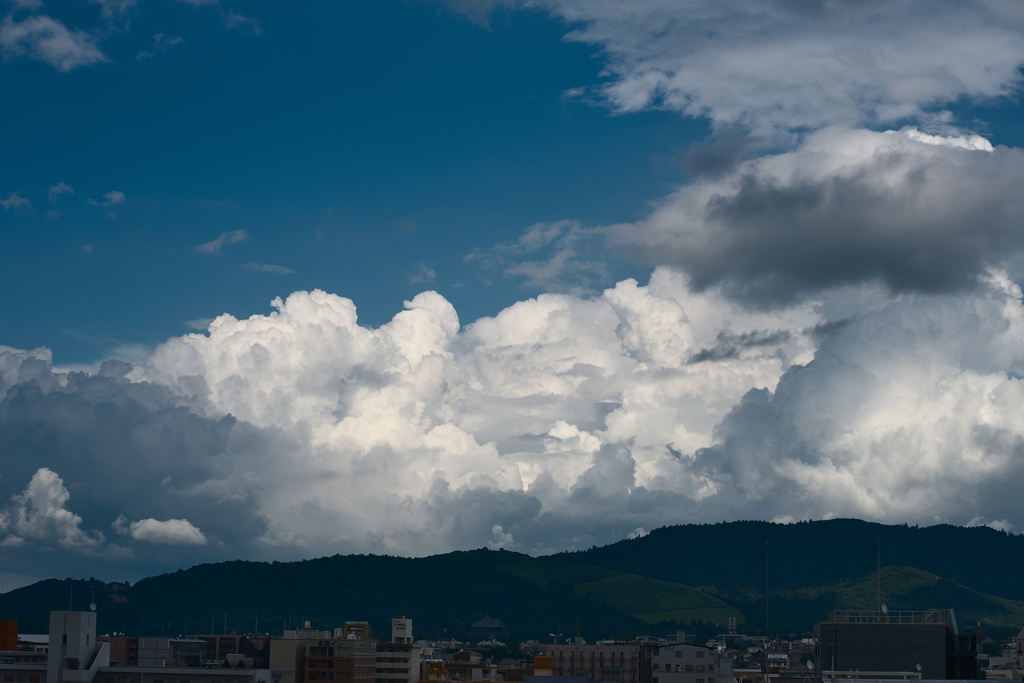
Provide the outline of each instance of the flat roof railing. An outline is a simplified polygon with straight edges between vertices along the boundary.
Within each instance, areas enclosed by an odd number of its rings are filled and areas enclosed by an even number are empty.
[[[896,611],[890,610],[886,612],[878,610],[835,610],[830,613],[829,623],[880,623],[903,624],[943,624],[947,622],[946,610],[935,609],[920,611]]]

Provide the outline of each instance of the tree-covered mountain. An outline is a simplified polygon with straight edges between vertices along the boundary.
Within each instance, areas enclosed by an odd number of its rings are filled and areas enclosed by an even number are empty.
[[[236,631],[278,633],[308,620],[317,628],[333,628],[348,620],[369,620],[377,636],[387,636],[391,617],[411,616],[418,637],[444,639],[467,636],[470,624],[486,615],[502,620],[515,638],[546,638],[550,633],[579,634],[589,639],[668,633],[681,628],[707,636],[717,633],[732,615],[748,633],[764,632],[766,567],[769,588],[770,628],[773,633],[805,633],[831,609],[874,609],[878,600],[876,563],[881,552],[883,597],[891,609],[955,608],[963,624],[980,618],[990,629],[1024,626],[1024,592],[1013,573],[1024,556],[1024,538],[985,528],[884,526],[850,519],[789,524],[746,522],[668,527],[605,547],[538,558],[507,551],[463,551],[422,558],[363,555],[327,557],[290,563],[230,562],[203,565],[141,580],[131,587],[80,579],[48,580],[0,595],[0,612],[20,619],[23,631],[44,630],[50,609],[85,609],[96,601],[101,631],[146,635]]]
[[[763,595],[767,560],[770,590],[791,589],[854,579],[876,571],[879,554],[882,566],[914,566],[980,591],[1024,600],[1024,585],[1017,578],[1024,559],[1024,537],[985,527],[883,525],[849,518],[788,524],[752,521],[663,527],[644,536],[585,551],[553,555],[551,559],[570,560],[709,589],[716,594],[742,596]]]

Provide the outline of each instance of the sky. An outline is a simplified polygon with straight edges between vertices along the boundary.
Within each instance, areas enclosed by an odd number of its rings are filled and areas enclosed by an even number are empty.
[[[481,546],[541,554],[601,545],[671,524],[747,519],[784,521],[852,517],[887,523],[984,525],[1024,533],[1018,490],[1024,482],[1024,124],[1024,6],[1014,0],[764,0],[344,0],[295,4],[255,0],[0,0],[0,125],[0,281],[6,294],[0,332],[0,578],[8,589],[42,577],[84,575],[117,581],[226,559],[291,560],[344,552],[418,556]]]

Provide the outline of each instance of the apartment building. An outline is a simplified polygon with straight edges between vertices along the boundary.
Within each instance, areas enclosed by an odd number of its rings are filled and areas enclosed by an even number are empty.
[[[643,666],[643,649],[641,643],[634,641],[599,641],[593,644],[588,644],[581,638],[576,638],[573,642],[545,645],[545,654],[553,658],[555,676],[585,676],[590,680],[605,683],[640,683]]]

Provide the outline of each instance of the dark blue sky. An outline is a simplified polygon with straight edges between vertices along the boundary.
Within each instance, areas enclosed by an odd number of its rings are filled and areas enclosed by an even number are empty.
[[[269,300],[298,289],[322,288],[354,299],[366,324],[381,324],[420,290],[434,287],[454,303],[466,323],[537,292],[520,289],[520,281],[463,260],[470,251],[511,241],[533,223],[572,218],[589,227],[637,219],[683,179],[688,148],[708,135],[708,125],[659,110],[622,116],[565,92],[599,83],[602,62],[595,47],[562,41],[567,25],[540,12],[498,13],[485,28],[431,2],[351,0],[309,3],[300,13],[280,2],[248,2],[243,10],[260,28],[226,27],[220,8],[158,2],[134,9],[102,44],[109,61],[61,73],[41,61],[10,60],[0,68],[4,92],[15,93],[0,115],[7,137],[0,173],[0,195],[16,192],[33,206],[2,213],[2,285],[9,293],[1,343],[22,348],[50,346],[58,363],[92,362],[128,344],[149,346],[187,330],[184,322],[228,312],[240,317],[266,311]],[[233,230],[246,230],[250,238],[212,255],[194,253],[192,248]],[[110,190],[125,193],[124,204],[108,208],[88,204]],[[283,275],[241,268],[251,261],[282,266],[296,273]],[[61,181],[74,189],[48,206],[47,190]],[[646,277],[648,266],[620,264],[616,273]],[[78,7],[83,22],[97,22],[96,8]],[[437,274],[432,282],[409,282],[426,268]]]

